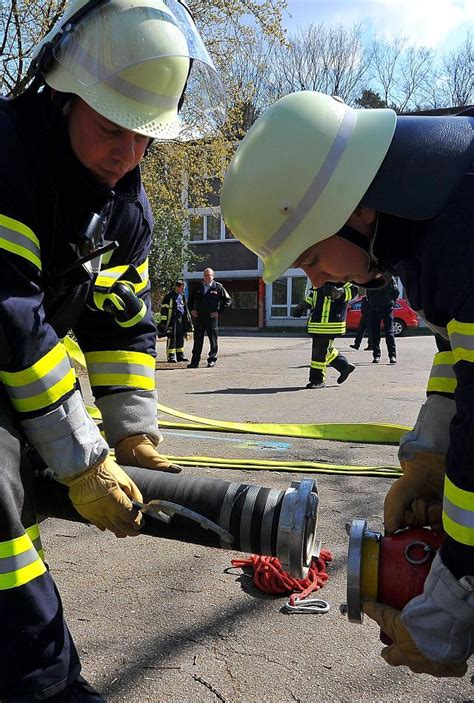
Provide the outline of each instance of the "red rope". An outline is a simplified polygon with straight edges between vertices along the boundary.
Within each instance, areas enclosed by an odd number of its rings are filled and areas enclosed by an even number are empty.
[[[330,579],[326,571],[326,564],[332,560],[332,553],[328,550],[322,549],[319,557],[313,557],[306,579],[296,579],[283,570],[280,561],[275,557],[253,555],[246,559],[231,559],[232,566],[241,568],[248,567],[253,567],[253,582],[258,589],[266,593],[274,595],[292,592],[290,599],[290,605],[295,605],[295,599],[301,600],[305,598],[311,593],[320,589]]]

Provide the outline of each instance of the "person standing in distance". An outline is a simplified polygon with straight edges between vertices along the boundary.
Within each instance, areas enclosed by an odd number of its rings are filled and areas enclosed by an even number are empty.
[[[194,324],[194,340],[191,361],[187,368],[198,368],[201,357],[205,333],[207,335],[210,345],[207,362],[207,367],[211,368],[216,365],[218,353],[218,323],[219,315],[231,305],[231,298],[220,282],[215,281],[213,268],[205,268],[203,275],[203,283],[192,292],[188,299],[188,305]]]

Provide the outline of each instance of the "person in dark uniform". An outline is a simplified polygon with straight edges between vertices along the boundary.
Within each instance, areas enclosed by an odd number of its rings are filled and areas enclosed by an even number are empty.
[[[346,330],[346,319],[347,305],[357,292],[357,287],[349,284],[339,284],[327,283],[319,288],[311,288],[307,296],[295,309],[294,316],[299,318],[306,310],[310,310],[307,326],[307,331],[312,337],[312,351],[309,380],[305,388],[312,389],[325,388],[326,371],[328,364],[339,372],[337,383],[342,384],[355,369],[354,365],[350,364],[346,357],[340,353],[334,345],[334,338],[343,335]]]
[[[185,5],[175,0],[129,0],[125,3],[74,1],[34,52],[24,92],[12,99],[0,98],[0,608],[0,698],[1,702],[105,703],[81,675],[81,662],[63,615],[61,599],[43,554],[37,517],[34,470],[47,468],[66,489],[70,501],[84,520],[119,537],[139,535],[143,518],[131,501],[143,502],[142,493],[120,465],[177,472],[181,469],[156,452],[161,436],[158,428],[155,380],[156,330],[151,308],[148,261],[153,229],[153,214],[141,180],[139,164],[153,138],[174,139],[183,130],[179,110],[184,97],[192,102],[192,72],[198,46],[200,59],[206,62],[205,49]],[[87,410],[78,387],[75,371],[62,340],[72,329],[84,353],[91,387],[103,421],[103,435]],[[121,620],[121,612],[110,616]]]
[[[174,286],[164,297],[162,301],[160,313],[160,322],[158,326],[158,336],[167,336],[167,343],[166,350],[168,362],[172,363],[189,361],[184,354],[184,343],[188,333],[192,331],[192,324],[184,291],[184,280],[177,280]]]
[[[379,363],[381,355],[380,343],[381,337],[381,324],[383,322],[386,345],[390,364],[397,364],[397,353],[393,322],[393,311],[395,303],[399,296],[399,290],[393,277],[386,284],[380,288],[367,290],[367,297],[369,305],[368,314],[368,322],[373,355],[373,363]]]
[[[414,429],[402,436],[399,455],[403,475],[392,483],[384,502],[384,524],[387,535],[405,527],[427,526],[444,532],[444,543],[434,558],[422,592],[399,611],[370,599],[362,604],[365,613],[377,622],[393,642],[382,651],[384,660],[394,666],[408,666],[413,672],[442,677],[465,676],[468,660],[474,653],[474,116],[473,106],[455,115],[398,115],[391,109],[356,109],[349,107],[339,97],[304,91],[283,97],[262,114],[239,145],[236,155],[228,168],[221,193],[221,212],[230,231],[264,261],[263,279],[270,284],[291,267],[302,268],[316,288],[331,280],[352,281],[368,289],[389,283],[393,275],[400,279],[410,304],[437,336],[437,348],[427,388],[427,399],[420,410]],[[289,179],[287,165],[295,164]]]
[[[223,286],[214,279],[214,270],[206,267],[203,274],[203,283],[190,294],[188,301],[188,305],[194,326],[194,341],[191,361],[187,368],[197,368],[200,361],[205,334],[207,335],[210,345],[207,362],[207,366],[211,368],[216,365],[218,353],[218,323],[219,315],[231,305],[231,298]]]
[[[364,294],[361,300],[361,305],[360,310],[361,316],[354,340],[354,343],[349,345],[353,349],[359,350],[365,332],[367,332],[367,345],[364,350],[365,351],[373,350],[372,349],[369,321],[369,310],[370,306],[366,295]]]

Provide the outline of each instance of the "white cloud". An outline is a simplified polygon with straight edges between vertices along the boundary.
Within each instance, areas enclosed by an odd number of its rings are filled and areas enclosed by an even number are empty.
[[[288,12],[293,15],[293,20],[286,23],[292,29],[296,24],[324,22],[334,24],[350,25],[354,23],[360,23],[377,36],[386,39],[392,39],[399,36],[406,36],[410,43],[429,46],[435,48],[445,43],[453,33],[462,29],[466,31],[469,26],[474,27],[474,0],[288,0]]]

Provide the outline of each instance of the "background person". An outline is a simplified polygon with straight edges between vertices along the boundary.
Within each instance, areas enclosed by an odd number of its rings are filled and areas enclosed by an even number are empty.
[[[67,488],[74,508],[89,522],[120,537],[139,534],[141,518],[129,499],[143,500],[138,488],[109,454],[109,445],[115,445],[116,462],[173,471],[181,470],[156,452],[159,439],[155,382],[155,327],[150,308],[148,261],[153,220],[138,166],[153,137],[173,138],[181,131],[178,108],[184,96],[192,60],[205,59],[189,51],[188,46],[202,46],[192,19],[183,6],[173,0],[119,3],[113,0],[103,3],[74,2],[37,50],[32,61],[32,84],[15,100],[0,100],[0,340],[0,613],[0,700],[5,701],[98,702],[104,700],[81,678],[79,658],[63,616],[60,597],[43,557],[36,515],[32,464],[29,459],[33,450]],[[102,415],[106,441],[87,412],[62,340],[72,328],[85,354],[91,386]],[[139,28],[146,25],[145,43]]]
[[[177,280],[174,286],[164,297],[161,304],[160,317],[160,322],[158,326],[158,332],[159,336],[167,336],[167,343],[166,347],[167,361],[171,363],[182,362],[188,361],[184,354],[184,343],[188,333],[193,329],[190,315],[184,291],[185,284],[183,280]]]
[[[360,346],[365,333],[367,331],[367,345],[364,350],[365,351],[372,350],[371,336],[370,335],[369,318],[370,306],[366,295],[364,294],[361,300],[361,304],[360,309],[361,315],[360,319],[354,340],[354,343],[349,345],[352,348],[358,350]]]
[[[399,290],[393,277],[384,286],[371,290],[367,290],[367,297],[369,305],[368,315],[368,319],[373,356],[373,363],[379,363],[381,355],[380,345],[381,335],[381,325],[383,322],[386,345],[390,364],[397,364],[397,358],[396,343],[394,333],[394,323],[393,312],[395,303],[399,296]]]
[[[203,275],[203,283],[193,290],[188,299],[188,305],[194,326],[194,340],[191,361],[187,368],[197,368],[200,361],[205,333],[208,337],[210,346],[207,361],[207,367],[214,367],[217,361],[218,351],[218,316],[231,305],[231,298],[220,282],[215,281],[213,268],[205,268]]]
[[[437,334],[440,351],[436,354],[428,386],[428,396],[412,432],[403,437],[399,453],[403,474],[390,488],[383,507],[387,534],[404,527],[417,525],[444,528],[445,540],[433,562],[422,594],[410,600],[401,613],[383,604],[368,602],[363,606],[394,642],[382,652],[389,664],[409,666],[414,672],[443,676],[462,676],[467,670],[466,662],[474,651],[474,469],[472,439],[474,432],[474,292],[471,280],[474,266],[474,142],[474,108],[458,116],[398,116],[391,109],[352,109],[339,98],[308,91],[288,95],[275,103],[259,117],[239,146],[225,177],[221,197],[222,214],[231,232],[264,260],[264,280],[271,283],[291,267],[301,267],[316,288],[329,280],[352,281],[369,289],[395,275],[400,278],[412,306]],[[297,165],[288,179],[288,162]]]
[[[343,335],[346,330],[346,319],[347,305],[357,292],[357,287],[349,284],[339,284],[327,283],[317,289],[311,288],[304,300],[295,308],[294,317],[300,317],[306,310],[310,310],[306,329],[312,338],[312,352],[309,379],[306,389],[316,389],[325,387],[326,372],[327,366],[331,366],[339,372],[337,383],[342,384],[355,369],[354,365],[350,364],[345,356],[338,351],[334,344],[334,338]]]

